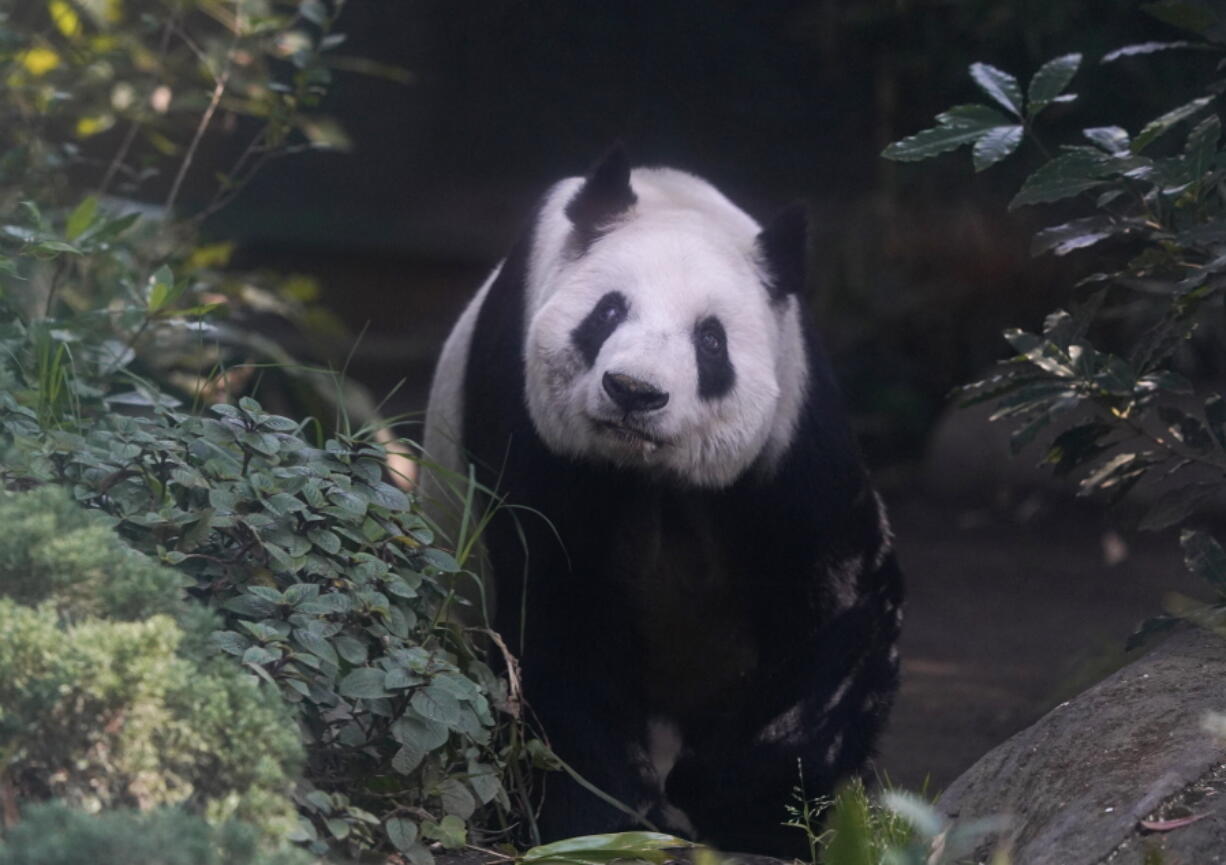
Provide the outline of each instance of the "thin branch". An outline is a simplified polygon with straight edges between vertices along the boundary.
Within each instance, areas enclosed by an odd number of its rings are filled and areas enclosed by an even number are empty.
[[[238,5],[242,0],[236,0],[236,18],[230,47],[227,52],[223,68],[216,81],[209,104],[202,116],[186,154],[173,183],[165,204],[165,210],[170,214],[178,197],[181,186],[194,158],[197,149],[206,132],[226,89],[231,72],[241,30],[238,19]]]

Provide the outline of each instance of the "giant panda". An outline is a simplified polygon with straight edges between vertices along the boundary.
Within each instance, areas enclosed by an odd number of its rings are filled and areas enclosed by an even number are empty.
[[[650,825],[727,849],[787,855],[802,851],[804,835],[781,825],[798,784],[811,796],[829,793],[839,779],[864,770],[896,692],[902,587],[885,512],[858,455],[831,371],[803,305],[807,226],[803,208],[789,208],[763,229],[706,181],[671,168],[632,168],[617,146],[586,176],[561,180],[545,196],[531,225],[468,305],[445,343],[430,392],[424,446],[439,475],[472,476],[500,505],[482,537],[497,586],[494,624],[520,661],[524,694],[556,754],[583,778],[627,807],[619,810],[563,773],[549,773],[538,825],[546,840]],[[424,494],[445,501],[445,484],[427,474]]]

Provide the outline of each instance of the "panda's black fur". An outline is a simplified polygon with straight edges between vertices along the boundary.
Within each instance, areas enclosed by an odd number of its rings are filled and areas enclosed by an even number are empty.
[[[897,651],[902,586],[885,518],[851,436],[831,370],[811,326],[802,324],[808,368],[806,394],[786,445],[770,471],[747,469],[727,485],[702,486],[614,461],[559,455],[542,440],[528,409],[525,387],[526,292],[535,239],[531,230],[514,247],[491,282],[472,327],[462,378],[462,447],[475,466],[477,480],[517,508],[500,510],[483,537],[497,581],[496,625],[521,661],[525,695],[556,753],[583,777],[659,826],[729,849],[790,855],[804,847],[803,835],[780,825],[797,782],[811,795],[830,793],[838,780],[864,769],[897,687]],[[636,822],[560,773],[549,773],[540,824],[545,839],[633,828]],[[567,254],[581,256],[629,208],[623,155],[615,151],[580,188],[566,214],[577,225]],[[791,210],[759,236],[770,304],[797,293],[803,280],[805,230],[802,215]],[[735,356],[720,381],[705,383],[710,401],[737,385]],[[570,334],[587,365],[592,366],[594,334]],[[644,585],[643,563],[672,577]]]

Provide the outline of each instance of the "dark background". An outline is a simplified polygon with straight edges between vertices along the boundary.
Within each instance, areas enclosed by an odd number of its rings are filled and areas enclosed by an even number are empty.
[[[362,340],[294,347],[337,364],[351,352],[348,372],[381,396],[405,380],[387,404],[389,413],[420,412],[435,354],[463,304],[524,225],[536,197],[559,177],[580,173],[614,140],[622,140],[636,163],[673,165],[706,177],[759,219],[800,197],[813,212],[811,305],[843,383],[862,443],[890,502],[911,587],[903,692],[881,762],[902,783],[943,785],[979,754],[1121,659],[1122,639],[1179,579],[1173,538],[1137,539],[1024,470],[1039,454],[1013,465],[977,416],[948,416],[947,395],[1006,353],[999,331],[1008,325],[1036,328],[1043,314],[1068,301],[1073,283],[1095,260],[1030,260],[1026,249],[1033,230],[1060,215],[1004,209],[1036,153],[975,176],[966,150],[920,166],[890,164],[878,156],[886,143],[931,124],[934,113],[960,102],[981,101],[966,68],[979,59],[1027,78],[1044,60],[1076,50],[1087,58],[1072,87],[1083,98],[1049,110],[1047,139],[1072,143],[1080,128],[1115,123],[1132,129],[1196,94],[1216,58],[1168,53],[1101,66],[1098,58],[1121,44],[1182,36],[1126,2],[947,0],[842,3],[837,0],[621,0],[602,3],[552,0],[349,0],[345,51],[409,69],[410,85],[342,74],[327,106],[355,141],[349,154],[310,154],[272,164],[211,227],[218,235],[243,238],[237,265],[309,274],[321,282],[325,301]]]

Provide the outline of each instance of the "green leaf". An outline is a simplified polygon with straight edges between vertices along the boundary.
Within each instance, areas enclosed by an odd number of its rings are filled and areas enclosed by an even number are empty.
[[[921,161],[977,141],[990,130],[1002,126],[1012,126],[1011,121],[1003,114],[987,106],[976,104],[968,104],[954,107],[937,116],[938,126],[918,133],[891,144],[881,153],[883,157],[896,161]]]
[[[469,818],[476,810],[477,803],[475,798],[464,783],[456,778],[447,778],[438,785],[437,792],[446,813],[465,819]]]
[[[979,62],[971,65],[970,70],[971,76],[983,92],[1012,114],[1020,119],[1022,115],[1022,95],[1020,87],[1015,77],[991,65]]]
[[[1207,96],[1195,99],[1160,116],[1146,125],[1132,142],[1131,149],[1134,154],[1142,152],[1147,146],[1174,126],[1186,119],[1198,113],[1214,101],[1215,96]]]
[[[976,172],[981,171],[1002,160],[1014,152],[1022,141],[1023,129],[1021,125],[993,127],[976,141],[973,147],[973,162]]]
[[[394,817],[387,820],[385,827],[389,839],[396,848],[402,852],[406,852],[416,841],[418,834],[418,826],[414,821],[403,817]]]
[[[1211,483],[1196,484],[1169,490],[1158,499],[1139,523],[1138,528],[1144,531],[1159,531],[1181,523],[1214,498],[1218,491],[1217,485]]]
[[[1010,204],[1010,209],[1025,205],[1058,201],[1104,184],[1103,178],[1113,170],[1115,162],[1111,157],[1093,148],[1074,148],[1068,150],[1045,164],[1028,177]]]
[[[460,816],[457,812],[448,813],[436,826],[434,836],[442,843],[443,847],[449,850],[457,850],[463,848],[467,843],[467,830],[464,817]],[[444,808],[448,807],[444,796]]]
[[[65,235],[68,240],[75,240],[92,224],[97,214],[98,206],[98,199],[94,196],[87,196],[72,212],[68,218],[65,231]]]
[[[392,766],[395,771],[408,776],[415,771],[429,752],[419,743],[410,741],[403,744],[392,757]]]
[[[1217,151],[1221,130],[1221,122],[1216,114],[1212,114],[1195,125],[1189,134],[1185,147],[1186,170],[1189,179],[1195,186],[1199,199],[1200,189],[1205,178],[1212,170]]]
[[[368,655],[367,648],[363,642],[352,636],[341,634],[335,640],[335,647],[340,656],[354,666],[366,663]]]
[[[432,684],[416,691],[410,700],[410,705],[424,718],[452,727],[459,722],[461,710],[458,700],[447,691]],[[379,683],[382,690],[382,676]]]
[[[1145,221],[1134,219],[1124,219],[1106,215],[1098,215],[1079,219],[1041,230],[1034,237],[1031,244],[1031,254],[1037,256],[1049,251],[1060,257],[1072,251],[1088,247],[1108,238],[1116,236],[1126,236],[1132,232],[1146,228]]]
[[[297,629],[294,633],[295,639],[305,650],[327,662],[335,666],[340,663],[336,652],[329,640],[315,633],[305,629]]]
[[[1206,581],[1221,595],[1226,595],[1226,554],[1216,540],[1205,532],[1185,529],[1181,532],[1180,541],[1184,551],[1186,567],[1193,575]]]
[[[1160,21],[1191,32],[1203,37],[1216,22],[1218,18],[1208,6],[1183,0],[1163,0],[1163,2],[1155,2],[1141,6],[1142,10]]]
[[[276,604],[253,594],[242,594],[228,600],[221,606],[225,609],[250,618],[261,619],[272,615],[276,609]]]
[[[1082,60],[1082,54],[1072,53],[1054,59],[1046,63],[1035,73],[1030,82],[1027,95],[1027,113],[1032,118],[1055,100],[1066,88],[1078,70]]]
[[[385,674],[382,670],[368,667],[354,669],[338,683],[338,691],[344,696],[351,698],[374,699],[391,696],[383,687]]]
[[[531,848],[523,854],[520,861],[526,865],[536,865],[547,862],[607,863],[617,859],[645,859],[656,864],[666,860],[666,850],[697,847],[694,843],[674,836],[655,832],[623,832],[608,834],[579,836]]]
[[[172,299],[174,292],[174,278],[169,266],[163,265],[150,277],[147,308],[150,313],[156,313],[161,309]]]
[[[1105,64],[1126,57],[1141,55],[1174,49],[1199,48],[1204,46],[1183,40],[1177,41],[1154,41],[1139,43],[1121,47],[1110,52],[1102,58],[1101,62]]]
[[[1108,126],[1106,127],[1095,127],[1082,130],[1084,136],[1107,152],[1114,155],[1125,153],[1130,149],[1130,139],[1126,130],[1117,126]]]

